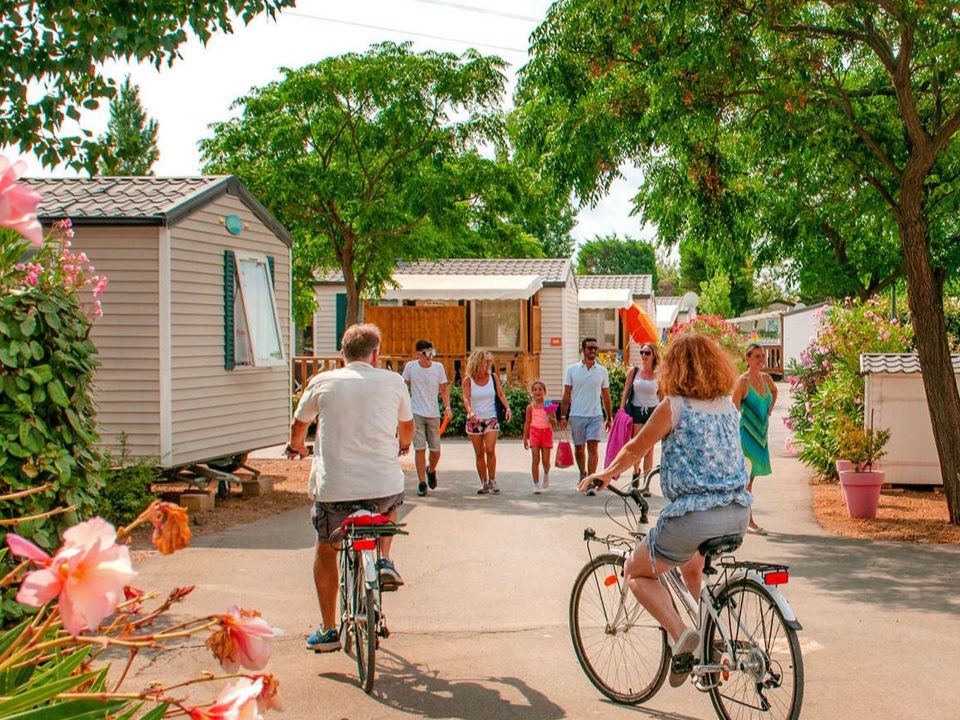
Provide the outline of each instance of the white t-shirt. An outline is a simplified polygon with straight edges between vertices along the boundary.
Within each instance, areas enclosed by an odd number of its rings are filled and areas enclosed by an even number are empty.
[[[412,412],[417,415],[429,418],[436,418],[440,416],[437,399],[441,385],[446,384],[447,380],[444,365],[433,361],[430,366],[424,367],[417,361],[405,363],[402,375],[404,381],[408,382],[410,387]]]
[[[336,502],[381,498],[403,492],[404,476],[399,463],[397,432],[398,422],[412,420],[409,395],[405,384],[398,373],[372,367],[368,363],[356,361],[338,370],[319,373],[308,384],[295,412],[296,419],[305,423],[318,418],[316,449],[309,480],[309,494],[315,501]]]
[[[601,398],[601,388],[609,388],[609,379],[607,369],[602,365],[595,362],[591,368],[587,368],[581,361],[567,367],[564,378],[564,386],[572,385],[571,403],[569,412],[570,416],[586,417],[594,417],[602,415]]]

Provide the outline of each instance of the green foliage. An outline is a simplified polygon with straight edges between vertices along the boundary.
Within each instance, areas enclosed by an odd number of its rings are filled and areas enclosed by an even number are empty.
[[[157,121],[148,118],[141,104],[138,86],[132,85],[128,75],[117,95],[110,103],[110,117],[106,133],[99,139],[95,149],[90,151],[87,164],[92,173],[108,176],[142,176],[152,174],[150,169],[159,157],[159,151],[156,144],[158,128]]]
[[[92,143],[87,136],[63,136],[63,122],[79,119],[82,109],[95,109],[101,100],[115,96],[115,82],[104,75],[103,69],[111,60],[129,59],[148,62],[159,69],[164,63],[171,64],[179,55],[179,47],[187,41],[189,31],[205,43],[214,32],[230,32],[238,19],[246,24],[263,12],[273,17],[278,9],[294,6],[294,0],[221,0],[199,3],[188,0],[147,0],[136,3],[96,2],[79,5],[72,3],[3,3],[0,30],[0,56],[9,59],[0,86],[0,145],[19,145],[20,152],[34,152],[46,166],[53,167],[65,161],[79,167]]]
[[[728,318],[734,316],[730,295],[731,288],[729,275],[725,271],[720,271],[701,284],[700,300],[698,308],[708,315],[717,315]]]
[[[610,389],[611,407],[615,415],[619,407],[624,389],[626,374],[630,369],[622,363],[614,359],[615,360],[603,362],[608,371]]]
[[[910,325],[887,319],[883,300],[876,298],[866,302],[848,302],[841,305],[825,307],[821,313],[817,335],[808,348],[786,370],[794,399],[784,423],[793,431],[799,450],[798,457],[824,477],[836,478],[835,459],[851,459],[842,456],[839,445],[841,436],[852,426],[864,427],[864,380],[859,371],[859,355],[864,352],[909,352],[912,348],[913,331]]]
[[[849,460],[855,465],[857,472],[869,471],[873,469],[873,464],[885,455],[885,446],[890,437],[890,432],[886,430],[876,430],[872,428],[864,428],[862,424],[857,424],[848,418],[844,418],[837,429],[837,458]]]
[[[449,53],[412,52],[410,44],[381,43],[362,54],[351,53],[285,72],[282,79],[253,90],[234,104],[239,116],[213,125],[213,136],[200,143],[207,172],[236,174],[294,234],[295,318],[306,319],[313,310],[313,279],[316,271],[341,270],[348,295],[347,324],[357,321],[361,297],[378,296],[387,285],[398,260],[452,256],[542,256],[544,247],[534,233],[549,235],[556,246],[573,225],[568,203],[533,171],[511,161],[507,138],[507,121],[499,110],[504,90],[504,61],[469,50],[460,56]]]
[[[117,526],[124,526],[134,520],[152,500],[156,499],[150,492],[150,485],[159,478],[156,461],[148,458],[130,458],[125,435],[121,435],[119,451],[119,456],[104,455],[101,476],[102,487],[97,498],[95,513]]]
[[[617,235],[604,237],[598,236],[584,243],[578,251],[578,273],[591,275],[622,274],[651,274],[654,288],[658,283],[658,273],[656,253],[651,244],[627,237],[621,240]]]

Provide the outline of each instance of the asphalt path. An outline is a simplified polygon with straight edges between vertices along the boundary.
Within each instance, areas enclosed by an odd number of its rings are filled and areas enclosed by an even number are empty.
[[[609,494],[591,497],[576,494],[574,470],[554,470],[548,494],[532,495],[528,455],[517,440],[498,444],[500,496],[477,496],[472,450],[465,441],[444,442],[438,490],[418,499],[415,474],[408,471],[402,518],[412,534],[397,541],[394,555],[407,585],[383,598],[391,636],[380,644],[375,691],[369,697],[356,687],[355,663],[343,653],[319,655],[304,650],[304,640],[320,620],[311,577],[313,536],[306,508],[198,539],[190,548],[173,556],[149,558],[138,566],[140,587],[162,589],[196,583],[197,589],[170,619],[219,612],[233,604],[256,609],[286,633],[274,643],[270,670],[280,678],[286,718],[323,720],[425,717],[504,720],[572,718],[656,718],[683,720],[715,717],[709,698],[689,684],[676,690],[666,685],[644,706],[624,707],[605,700],[584,677],[572,650],[567,621],[571,585],[588,556],[581,536],[588,525],[603,533],[615,528],[604,512]],[[737,556],[790,564],[790,583],[782,588],[804,628],[800,635],[806,677],[803,718],[914,718],[956,720],[960,717],[960,551],[959,547],[866,542],[837,538],[823,531],[812,516],[806,469],[782,452],[785,434],[778,412],[770,426],[775,475],[756,481],[756,519],[771,532],[766,537],[748,536]],[[218,668],[199,640],[150,659],[135,671],[132,683],[186,677]],[[213,691],[200,685],[193,697],[207,699]],[[653,511],[664,504],[654,486]]]

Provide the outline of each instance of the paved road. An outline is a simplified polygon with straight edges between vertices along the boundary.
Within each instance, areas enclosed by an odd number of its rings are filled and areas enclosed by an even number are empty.
[[[603,499],[575,495],[573,471],[555,471],[550,494],[532,496],[524,450],[516,441],[499,444],[501,497],[476,497],[471,448],[465,442],[446,442],[438,492],[417,499],[413,473],[408,473],[404,518],[413,534],[401,540],[395,555],[408,586],[384,600],[392,635],[381,647],[375,693],[369,698],[355,687],[356,666],[343,654],[315,655],[303,650],[303,640],[319,620],[310,575],[313,537],[305,509],[203,538],[176,556],[151,558],[140,565],[142,587],[162,588],[191,583],[200,585],[182,611],[193,613],[215,613],[234,603],[259,610],[287,634],[275,644],[271,670],[281,678],[287,718],[325,720],[423,717],[510,720],[569,718],[660,718],[678,720],[715,717],[708,698],[688,686],[677,690],[666,686],[645,706],[630,709],[606,702],[585,679],[573,655],[567,627],[567,607],[572,580],[587,558],[581,538],[583,527],[608,528]],[[779,456],[774,477],[757,481],[757,520],[773,532],[765,538],[749,536],[739,556],[787,562],[791,567],[791,580],[785,591],[801,621],[806,677],[803,718],[957,719],[960,715],[957,669],[960,665],[960,547],[872,543],[832,538],[812,518],[805,470],[794,460]],[[139,671],[137,679],[168,678],[215,667],[200,642]],[[783,448],[782,424],[774,421],[772,447]]]

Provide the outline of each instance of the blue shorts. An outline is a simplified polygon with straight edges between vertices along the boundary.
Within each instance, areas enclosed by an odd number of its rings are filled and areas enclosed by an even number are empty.
[[[571,416],[569,419],[573,444],[577,446],[582,445],[589,441],[600,441],[602,438],[603,415],[591,416],[593,417],[581,416]]]

